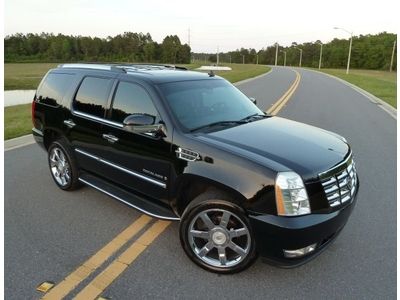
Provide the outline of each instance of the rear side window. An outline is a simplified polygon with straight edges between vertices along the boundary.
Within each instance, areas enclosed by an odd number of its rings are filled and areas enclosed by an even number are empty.
[[[74,109],[78,111],[82,112],[99,117],[103,118],[104,116],[108,98],[111,86],[113,80],[107,78],[85,77],[80,86],[75,98],[74,103]]]
[[[60,105],[62,101],[65,94],[70,87],[72,83],[74,76],[73,74],[50,73],[46,77],[37,92],[37,100],[41,103],[48,104],[46,105],[56,106]]]
[[[148,93],[140,86],[136,84],[132,83],[124,82],[120,82],[116,92],[114,98],[111,116],[111,120],[120,123],[128,116],[132,114],[146,114],[157,117],[158,114]]]

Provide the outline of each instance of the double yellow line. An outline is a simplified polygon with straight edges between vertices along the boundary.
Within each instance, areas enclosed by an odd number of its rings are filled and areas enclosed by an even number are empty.
[[[146,215],[142,215],[106,245],[86,261],[45,294],[42,299],[49,300],[61,299],[65,297],[74,290],[85,280],[99,268],[103,265],[135,236],[154,220]],[[118,277],[125,271],[146,248],[172,223],[168,221],[157,220],[148,229],[121,254],[113,260],[96,276],[87,284],[83,288],[76,296],[75,299],[80,300],[86,300],[95,299]],[[297,74],[295,80],[290,87],[281,98],[276,101],[266,112],[275,116],[285,105],[289,100],[299,85],[301,75],[296,70],[292,70]]]
[[[284,107],[291,97],[297,88],[300,82],[301,76],[296,70],[291,70],[296,73],[296,77],[294,81],[290,87],[281,98],[276,101],[266,112],[269,114],[273,115],[277,115],[280,110]]]
[[[146,215],[141,215],[138,219],[119,234],[110,242],[70,274],[62,281],[45,294],[42,299],[50,300],[61,299],[65,297],[102,265],[114,254],[130,241],[133,237],[148,225],[153,219]],[[97,298],[117,277],[121,275],[130,264],[167,228],[171,222],[167,221],[158,220],[148,229],[120,255],[115,259],[99,274],[80,291],[74,299],[83,299],[88,300]]]

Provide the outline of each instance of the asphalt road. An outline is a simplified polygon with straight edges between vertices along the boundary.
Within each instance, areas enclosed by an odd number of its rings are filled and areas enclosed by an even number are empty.
[[[259,260],[249,269],[239,274],[222,276],[207,272],[195,266],[186,256],[180,246],[178,235],[178,223],[172,223],[101,295],[113,299],[170,298],[198,298],[263,299],[267,298],[350,299],[394,299],[396,295],[396,120],[362,95],[340,82],[327,76],[304,69],[296,69],[301,75],[300,84],[285,107],[279,112],[280,116],[303,122],[336,132],[346,137],[352,146],[361,184],[357,205],[347,225],[341,234],[327,250],[311,262],[296,269],[280,269],[263,263]],[[58,283],[141,215],[137,212],[88,187],[70,193],[59,190],[52,181],[46,163],[46,155],[36,144],[5,152],[5,299],[38,299],[43,295],[35,290],[38,284],[48,280]],[[288,68],[275,68],[270,74],[238,86],[248,96],[257,98],[258,105],[265,111],[285,93],[295,79],[295,72]],[[84,281],[66,299],[71,298],[101,271],[102,267]],[[105,265],[114,259],[114,255]]]

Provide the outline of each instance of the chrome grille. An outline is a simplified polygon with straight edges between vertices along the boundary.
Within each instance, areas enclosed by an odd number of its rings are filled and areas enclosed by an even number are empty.
[[[356,170],[354,160],[350,159],[343,169],[337,172],[337,173],[330,177],[322,179],[321,182],[325,192],[328,201],[331,207],[335,207],[345,203],[352,199],[354,195],[356,189],[357,181]]]

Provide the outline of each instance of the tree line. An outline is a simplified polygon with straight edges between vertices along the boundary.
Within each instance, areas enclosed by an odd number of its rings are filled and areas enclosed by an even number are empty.
[[[126,32],[115,36],[104,38],[68,35],[47,33],[35,34],[31,33],[25,34],[17,34],[6,36],[4,40],[4,56],[5,62],[35,62],[86,61],[129,62],[142,62],[169,63],[174,64],[195,62],[216,63],[218,58],[215,53],[192,53],[189,45],[182,43],[177,35],[167,35],[161,43],[154,41],[149,33],[145,34],[141,33]],[[353,37],[351,60],[351,68],[389,70],[394,41],[398,37],[392,33],[383,32],[375,35],[361,35]],[[298,49],[302,49],[302,66],[309,67],[318,67],[320,55],[320,41],[298,44],[294,42],[289,46],[278,46],[278,65],[284,65],[284,50],[286,54],[286,66],[298,66],[300,53]],[[219,62],[224,63],[242,63],[253,64],[257,63],[275,65],[276,45],[271,45],[258,51],[252,48],[248,49],[243,48],[219,54]],[[336,38],[322,46],[322,68],[346,68],[349,45],[349,40]],[[397,65],[397,56],[395,51],[393,70]]]
[[[368,69],[385,70],[389,69],[392,53],[394,43],[397,37],[396,34],[383,32],[375,35],[361,35],[353,37],[350,68]],[[281,51],[286,51],[286,66],[299,66],[300,50],[298,49],[302,49],[302,66],[316,68],[319,66],[320,52],[320,40],[314,42],[307,42],[302,44],[298,44],[294,42],[289,46],[285,47],[281,46],[278,47],[278,65],[284,65],[284,53]],[[257,51],[251,48],[249,49],[242,48],[237,50],[219,54],[219,61],[225,63],[243,63],[243,56],[245,63],[257,63],[257,55],[259,64],[275,65],[276,46],[272,45]],[[323,68],[345,68],[347,64],[348,53],[349,49],[349,39],[334,39],[328,43],[322,45],[322,59],[321,64]],[[202,61],[207,59],[216,64],[217,58],[216,54],[199,53],[193,55],[194,60]],[[397,55],[395,50],[393,68],[395,71],[397,64]]]
[[[5,62],[22,62],[83,61],[103,61],[126,62],[146,62],[181,63],[190,63],[191,50],[188,44],[182,44],[177,35],[170,35],[165,37],[161,44],[154,41],[149,33],[145,34],[141,33],[126,32],[115,36],[104,38],[81,36],[77,36],[47,33],[35,34],[31,33],[25,34],[20,33],[12,35],[6,36],[4,40],[4,56]]]

